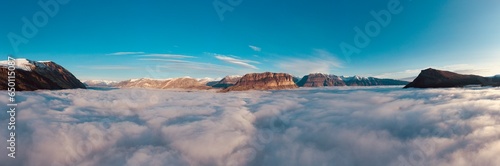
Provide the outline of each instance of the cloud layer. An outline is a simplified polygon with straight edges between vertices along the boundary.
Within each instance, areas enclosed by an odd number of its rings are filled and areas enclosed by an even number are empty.
[[[398,87],[338,87],[332,88],[304,88],[286,91],[217,93],[210,91],[182,92],[135,89],[101,90],[76,90],[21,92],[18,96],[19,103],[17,121],[17,158],[13,160],[4,155],[0,155],[1,164],[12,165],[239,165],[420,165],[477,165],[492,166],[500,163],[500,88],[478,89],[402,89]],[[0,124],[7,124],[7,114],[0,114]],[[0,129],[0,138],[7,138],[6,126]],[[0,141],[0,147],[6,147],[6,141]],[[6,105],[5,99],[0,104]]]

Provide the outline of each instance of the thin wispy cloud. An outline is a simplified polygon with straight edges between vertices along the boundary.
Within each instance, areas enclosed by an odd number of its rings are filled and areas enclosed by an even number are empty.
[[[114,52],[116,53],[105,54],[108,55],[134,55],[145,54],[145,52]]]
[[[190,63],[190,61],[179,60],[175,59],[168,59],[152,58],[140,58],[137,60],[144,61],[150,61],[159,62],[157,61],[166,62],[181,63]]]
[[[154,57],[169,58],[179,58],[177,59],[186,58],[195,58],[197,57],[187,55],[175,54],[147,54],[143,55],[139,55],[142,57]]]
[[[161,71],[168,72],[168,73],[175,72],[187,74],[195,74],[200,73],[209,74],[226,75],[239,74],[244,73],[246,72],[238,72],[238,69],[230,67],[222,66],[217,66],[212,64],[200,63],[187,63],[183,64],[179,63],[168,63],[170,64],[161,65],[157,66],[159,67]]]
[[[166,74],[167,75],[174,73],[189,75],[205,76],[205,74],[211,74],[220,76],[227,75],[242,74],[250,72],[250,69],[242,68],[244,69],[229,66],[212,64],[213,63],[191,61],[175,59],[153,58],[140,58],[137,60],[143,61],[156,62],[153,68],[154,73],[148,73],[150,74],[154,74],[158,77],[161,77]],[[202,73],[202,75],[198,74]]]
[[[250,48],[255,51],[260,52],[261,50],[261,48],[256,46],[250,45],[249,46]]]
[[[238,65],[244,67],[254,69],[259,69],[255,66],[251,64],[260,64],[260,62],[249,60],[239,59],[236,57],[232,57],[224,55],[216,54],[214,54],[216,58],[222,61],[229,63]]]
[[[222,76],[225,75],[240,75],[251,72],[253,69],[244,68],[240,68],[222,65],[218,65],[210,63],[200,62],[194,62],[190,61],[184,62],[176,62],[170,61],[172,62],[162,64],[157,66],[160,69],[158,70],[167,73],[181,73],[190,75],[193,74],[197,74],[201,73],[206,74],[210,74]]]
[[[333,69],[342,68],[342,64],[340,60],[337,59],[335,55],[325,50],[319,49],[315,49],[311,55],[307,55],[307,58],[287,58],[283,59],[276,63],[278,68],[280,68],[286,71],[298,76],[305,75],[312,73],[331,73]]]
[[[79,66],[80,68],[84,68],[94,70],[132,70],[137,69],[137,67],[125,66],[114,65],[111,65],[107,66]]]

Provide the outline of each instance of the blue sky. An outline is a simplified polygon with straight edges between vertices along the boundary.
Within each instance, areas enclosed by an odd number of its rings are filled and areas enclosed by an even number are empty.
[[[500,74],[500,18],[500,1],[494,0],[471,1],[467,0],[442,1],[428,0],[335,0],[295,1],[273,0],[251,0],[231,1],[223,0],[211,1],[166,0],[133,1],[69,0],[65,5],[63,0],[44,0],[40,2],[58,2],[58,11],[49,15],[37,1],[25,0],[6,0],[1,2],[0,29],[0,54],[35,60],[51,60],[62,65],[82,80],[92,79],[121,80],[134,78],[209,77],[215,78],[227,75],[240,75],[251,72],[286,72],[299,76],[309,73],[318,72],[340,75],[353,75],[401,78],[416,76],[421,69],[432,67],[466,73],[485,75]],[[368,36],[370,42],[356,53],[346,54],[340,44],[345,43],[355,47],[356,27],[367,33],[365,26],[378,24],[378,31],[372,27],[372,37]],[[371,13],[389,11],[391,19],[384,27]],[[24,18],[35,25],[37,33],[22,33],[25,26]],[[215,1],[220,10],[228,10],[221,15],[214,6]],[[398,9],[399,12],[390,13],[390,9]],[[48,8],[54,10],[53,5]]]

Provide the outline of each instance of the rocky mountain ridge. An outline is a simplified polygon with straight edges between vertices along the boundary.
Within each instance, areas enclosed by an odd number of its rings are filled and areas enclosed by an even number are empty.
[[[207,85],[210,81],[205,79],[198,79],[183,77],[185,78],[177,78],[160,80],[156,79],[150,79],[146,78],[138,79],[133,79],[119,82],[114,85],[114,87],[121,88],[142,88],[165,89],[210,89],[211,87]]]
[[[409,83],[409,82],[399,80],[389,79],[383,79],[371,77],[363,77],[357,76],[349,77],[332,75],[319,73],[313,73],[315,74],[310,74],[303,77],[297,84],[300,87],[312,87],[335,86],[366,86],[389,85],[405,85]]]
[[[70,72],[63,67],[51,61],[33,61],[26,59],[14,59],[15,65],[15,84],[16,91],[29,91],[46,89],[47,90],[72,89],[80,88],[84,89],[87,87]],[[6,90],[8,81],[7,76],[9,71],[8,68],[8,61],[0,61],[0,74],[2,79],[0,79],[0,88]]]
[[[217,88],[227,88],[236,84],[242,77],[243,76],[235,75],[233,76],[227,76],[222,79],[219,81],[214,85],[212,85],[212,87]]]
[[[472,85],[483,86],[500,86],[500,77],[484,77],[476,75],[465,75],[452,72],[448,71],[439,70],[431,68],[427,68],[429,69],[422,70],[418,76],[410,83],[403,88],[442,88],[459,87],[463,87]]]
[[[257,90],[274,90],[291,89],[298,88],[294,81],[292,75],[285,73],[276,73],[267,72],[263,73],[251,73],[245,75],[235,83],[235,85],[222,90],[222,92],[234,91]]]
[[[305,76],[299,81],[297,83],[298,86],[301,87],[314,87],[333,86],[346,86],[346,84],[342,79],[342,78],[335,75],[330,75],[319,73],[313,73],[315,74],[310,74]]]

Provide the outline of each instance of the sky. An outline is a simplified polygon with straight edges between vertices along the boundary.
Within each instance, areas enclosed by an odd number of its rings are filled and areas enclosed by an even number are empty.
[[[422,0],[317,0],[313,1],[299,0],[295,1],[273,0],[224,0],[202,1],[176,0],[151,0],[147,1],[131,0],[116,1],[90,0],[42,0],[38,1],[24,0],[3,0],[0,6],[0,22],[0,54],[39,61],[50,60],[62,65],[81,80],[122,80],[134,78],[156,78],[160,79],[189,76],[197,78],[219,78],[228,75],[240,75],[253,72],[285,72],[299,77],[311,73],[325,73],[350,76],[355,75],[403,79],[417,76],[420,70],[430,67],[463,73],[490,76],[500,73],[500,18],[500,1],[494,0],[471,1],[467,0],[444,1]]]

